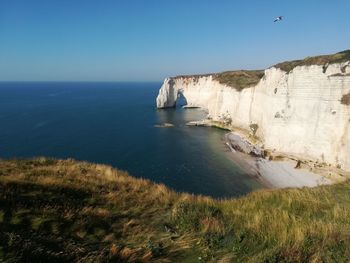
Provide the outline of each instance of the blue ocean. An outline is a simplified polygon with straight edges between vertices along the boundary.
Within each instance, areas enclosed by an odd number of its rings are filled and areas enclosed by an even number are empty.
[[[88,83],[74,82],[70,83],[58,82],[1,82],[0,87],[0,158],[15,158],[45,156],[60,158],[69,158],[107,164],[129,172],[132,176],[145,178],[162,183],[175,190],[221,198],[239,196],[261,187],[259,183],[242,171],[228,158],[223,140],[225,131],[216,128],[194,127],[185,126],[186,122],[204,118],[207,114],[199,109],[183,109],[179,107],[175,109],[156,110],[155,101],[161,83]],[[167,128],[155,127],[155,124],[172,123],[175,127]]]

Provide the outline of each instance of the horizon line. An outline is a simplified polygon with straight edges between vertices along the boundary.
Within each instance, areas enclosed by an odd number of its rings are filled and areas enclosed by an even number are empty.
[[[108,83],[128,83],[126,82],[143,83],[161,82],[164,80],[144,80],[146,81],[138,80],[0,80],[0,83],[11,82],[18,82],[16,83],[25,82],[37,82],[35,83],[41,82],[43,83],[48,82],[67,83],[71,82],[90,83],[98,82],[101,83],[101,82]]]

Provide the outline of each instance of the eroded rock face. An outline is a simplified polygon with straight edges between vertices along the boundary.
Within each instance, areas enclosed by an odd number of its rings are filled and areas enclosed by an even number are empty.
[[[176,106],[176,99],[177,101],[179,87],[174,86],[175,82],[173,78],[169,78],[165,79],[163,84],[160,90],[159,89],[159,94],[156,100],[157,108],[167,108]]]
[[[240,136],[234,133],[230,133],[226,135],[227,143],[229,143],[230,149],[232,149],[235,151],[241,152],[247,154],[257,157],[264,157],[264,153],[263,150],[256,146],[252,144],[248,141]]]
[[[246,88],[239,92],[234,88],[223,85],[216,81],[210,76],[169,78],[164,81],[157,98],[157,108],[175,107],[178,94],[182,93],[190,107],[201,107],[207,110],[209,115],[212,120],[242,128],[250,132],[254,129],[254,134],[261,139],[266,149],[275,150],[341,166],[344,170],[350,170],[350,106],[340,102],[342,97],[350,92],[350,62],[327,65],[326,71],[322,65],[302,66],[296,67],[289,73],[273,67],[264,71],[265,75],[256,86]]]

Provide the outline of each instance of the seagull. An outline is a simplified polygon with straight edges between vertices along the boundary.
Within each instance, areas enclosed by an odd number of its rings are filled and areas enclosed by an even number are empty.
[[[281,16],[277,17],[274,21],[275,22],[281,21],[283,18],[283,16]]]

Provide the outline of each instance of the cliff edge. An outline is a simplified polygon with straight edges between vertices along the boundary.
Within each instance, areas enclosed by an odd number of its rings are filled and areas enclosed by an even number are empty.
[[[126,173],[105,165],[74,161],[40,158],[25,160],[0,160],[0,262],[176,262],[348,262],[350,258],[349,222],[350,214],[350,183],[346,182],[332,185],[313,188],[274,190],[261,190],[237,199],[214,200],[213,198],[174,192],[163,185],[156,184],[147,180],[133,178]]]
[[[175,107],[178,96],[183,95],[189,107],[200,107],[208,111],[208,118],[214,121],[222,123],[229,127],[236,127],[253,133],[260,141],[265,149],[293,155],[336,166],[346,170],[350,170],[350,133],[349,129],[350,119],[350,49],[336,54],[313,57],[277,64],[263,71],[231,71],[215,74],[192,76],[179,76],[165,79],[156,101],[158,108]]]

